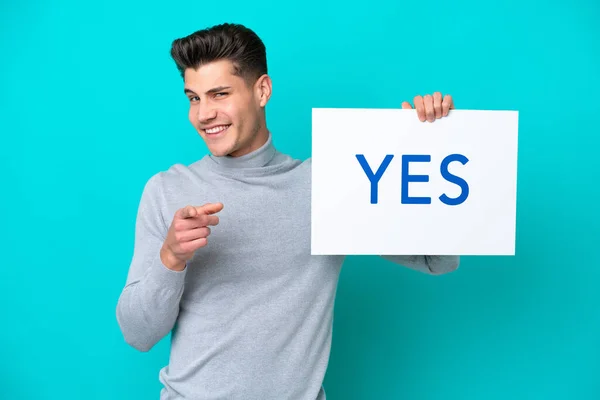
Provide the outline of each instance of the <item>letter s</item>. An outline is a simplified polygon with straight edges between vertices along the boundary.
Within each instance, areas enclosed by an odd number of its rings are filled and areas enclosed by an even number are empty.
[[[462,190],[460,195],[456,198],[451,198],[446,195],[447,194],[443,194],[438,198],[447,205],[458,205],[462,203],[467,199],[469,192],[469,186],[465,180],[450,173],[449,174],[448,168],[449,164],[454,161],[460,161],[464,166],[469,160],[464,155],[460,154],[451,154],[444,158],[441,164],[440,169],[442,177],[446,180],[459,186]]]

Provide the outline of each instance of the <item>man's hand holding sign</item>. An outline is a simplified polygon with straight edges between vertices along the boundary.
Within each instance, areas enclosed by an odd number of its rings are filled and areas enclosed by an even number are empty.
[[[417,113],[418,118],[422,122],[428,121],[429,122],[433,122],[437,119],[448,116],[450,110],[454,108],[452,97],[448,94],[442,97],[441,92],[436,92],[432,95],[416,96],[413,100]],[[402,109],[411,109],[413,108],[409,102],[405,101],[402,104]]]

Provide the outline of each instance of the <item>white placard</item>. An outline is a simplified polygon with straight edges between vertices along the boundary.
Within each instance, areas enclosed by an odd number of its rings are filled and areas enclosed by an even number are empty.
[[[342,254],[349,255],[511,255],[515,254],[518,124],[518,111],[451,110],[449,115],[431,123],[419,121],[415,110],[395,109],[333,109],[315,108],[312,112],[312,181],[311,252],[316,255]]]

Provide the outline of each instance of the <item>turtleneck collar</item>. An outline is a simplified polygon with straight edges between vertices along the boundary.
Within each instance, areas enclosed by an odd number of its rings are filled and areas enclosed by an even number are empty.
[[[215,156],[209,153],[209,158],[221,167],[228,168],[256,168],[265,166],[272,160],[276,153],[276,150],[272,141],[272,135],[269,130],[268,138],[266,142],[259,148],[249,153],[239,157],[225,156]]]

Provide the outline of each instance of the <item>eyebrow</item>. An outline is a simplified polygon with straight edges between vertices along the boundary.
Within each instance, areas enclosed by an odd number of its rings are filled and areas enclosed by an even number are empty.
[[[231,88],[230,86],[218,86],[207,91],[206,94],[211,94],[219,92]],[[195,92],[190,89],[186,88],[184,90],[184,94],[189,94],[187,93],[195,94]]]

